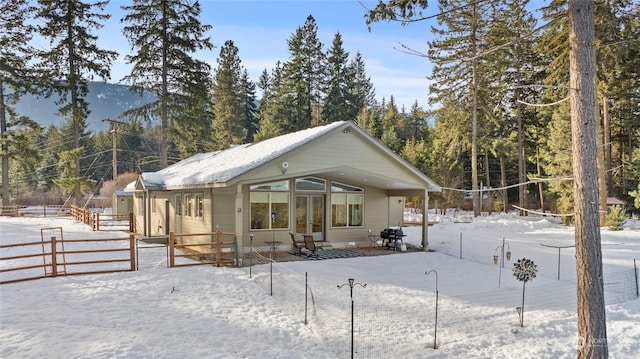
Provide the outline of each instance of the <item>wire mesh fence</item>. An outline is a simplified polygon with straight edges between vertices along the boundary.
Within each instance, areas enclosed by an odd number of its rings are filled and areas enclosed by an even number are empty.
[[[434,346],[453,345],[458,342],[485,335],[485,328],[488,322],[493,327],[502,327],[506,330],[515,330],[522,325],[531,325],[533,320],[544,318],[552,319],[576,314],[576,285],[575,280],[547,280],[526,283],[526,294],[521,318],[517,308],[523,305],[523,287],[512,286],[458,295],[439,295],[438,323],[436,328],[435,293],[430,291],[420,291],[418,295],[410,292],[399,301],[380,301],[373,303],[366,298],[370,295],[363,289],[356,289],[353,318],[354,358],[390,358],[401,357],[404,351],[415,353],[415,347],[428,349]],[[349,293],[336,292],[336,283],[323,282],[299,270],[300,266],[287,262],[278,262],[278,258],[272,259],[272,253],[252,251],[243,256],[243,271],[252,277],[254,283],[258,286],[296,320],[304,322],[320,341],[344,348],[344,357],[348,356],[351,331]],[[630,264],[629,269],[604,273],[605,301],[607,305],[637,299],[637,270]],[[505,270],[503,281],[512,274],[509,267]]]

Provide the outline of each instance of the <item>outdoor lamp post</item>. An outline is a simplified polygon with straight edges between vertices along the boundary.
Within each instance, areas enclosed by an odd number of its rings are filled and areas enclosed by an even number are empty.
[[[501,286],[501,269],[504,268],[505,256],[507,261],[509,261],[511,257],[511,253],[509,244],[505,241],[504,236],[502,240],[502,245],[497,246],[494,252],[493,258],[494,264],[500,264],[499,266],[499,289]],[[505,254],[505,247],[506,245],[507,250]],[[500,251],[500,255],[497,254],[499,249]],[[500,259],[500,263],[499,262]]]
[[[355,285],[359,285],[364,288],[366,288],[366,284],[356,283],[355,282],[354,278],[349,278],[347,283],[342,284],[337,286],[338,289],[340,289],[346,285],[350,286],[351,311],[351,358],[353,359],[354,357],[354,306],[353,293],[353,289]]]
[[[430,270],[424,273],[427,277],[432,271],[435,275],[436,279],[436,295],[435,314],[435,318],[434,337],[434,344],[433,348],[437,350],[437,326],[438,320],[437,322],[438,314],[438,274],[436,270]]]

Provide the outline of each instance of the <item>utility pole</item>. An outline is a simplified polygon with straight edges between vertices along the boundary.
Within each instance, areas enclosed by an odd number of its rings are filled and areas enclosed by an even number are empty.
[[[115,183],[117,176],[117,140],[118,126],[121,124],[126,124],[123,122],[111,119],[106,119],[102,122],[109,122],[112,128],[110,132],[112,136],[112,161],[113,179]]]

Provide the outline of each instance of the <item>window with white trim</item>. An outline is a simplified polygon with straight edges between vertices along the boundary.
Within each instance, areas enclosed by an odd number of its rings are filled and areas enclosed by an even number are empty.
[[[175,197],[175,215],[178,216],[182,216],[182,209],[183,211],[182,204],[182,196],[181,194],[177,194]]]
[[[193,215],[197,218],[202,218],[203,216],[203,195],[201,194],[196,194],[194,198],[195,211],[195,215]]]
[[[363,226],[363,215],[364,189],[359,187],[352,186],[336,182],[332,182],[331,189],[331,205],[332,227],[359,227]]]
[[[250,207],[251,229],[285,229],[289,228],[289,204],[290,200],[289,187],[289,181],[274,182],[250,186]]]
[[[185,194],[184,197],[184,215],[188,217],[191,217],[192,215],[192,195],[190,194]]]

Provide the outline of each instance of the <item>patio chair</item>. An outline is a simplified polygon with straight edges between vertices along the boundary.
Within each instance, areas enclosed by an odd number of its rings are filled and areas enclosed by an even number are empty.
[[[318,245],[316,245],[313,239],[313,235],[303,235],[304,241],[304,245],[306,250],[310,251],[312,255],[317,255],[317,250],[323,250],[322,246]]]
[[[302,248],[305,248],[305,243],[303,242],[296,241],[295,234],[291,232],[288,234],[290,234],[292,242],[292,250],[293,250],[295,254],[301,254],[302,252]]]

